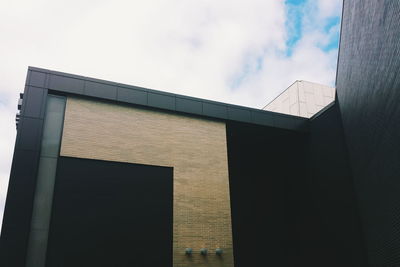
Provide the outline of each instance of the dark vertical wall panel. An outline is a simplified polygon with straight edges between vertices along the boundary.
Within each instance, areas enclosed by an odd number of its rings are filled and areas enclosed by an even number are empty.
[[[29,70],[27,77],[17,135],[10,177],[4,214],[3,223],[0,239],[0,266],[15,267],[24,266],[32,213],[32,205],[36,183],[37,165],[39,160],[44,111],[47,95],[47,89],[44,88],[47,74]],[[36,86],[36,87],[29,86],[29,84]]]
[[[35,151],[27,151],[15,150],[8,189],[0,242],[0,266],[9,266],[11,267],[24,266],[26,249],[29,234],[32,210],[32,204],[34,193],[39,152]]]
[[[343,130],[338,105],[334,105],[327,110],[321,115],[310,121],[309,158],[309,172],[314,200],[318,207],[324,225],[327,230],[328,238],[335,249],[336,257],[330,259],[331,262],[335,262],[336,266],[348,267],[366,266],[366,256],[362,233],[360,220],[355,197],[353,181],[350,168],[348,161],[348,154],[344,139]]]
[[[342,266],[337,264],[337,249],[332,243],[331,237],[315,202],[310,179],[307,173],[307,135],[289,131],[240,123],[227,123],[228,152],[232,214],[232,221],[236,267],[255,266],[261,263],[265,266]]]
[[[228,153],[232,221],[235,267],[256,266],[262,262],[264,266],[285,266],[278,264],[285,259],[285,203],[285,183],[281,171],[286,171],[285,163],[281,162],[283,151],[277,148],[279,141],[274,139],[279,135],[274,131],[269,131],[251,125],[234,123],[227,123],[227,131]]]
[[[391,0],[372,1],[358,0],[345,0],[344,7],[337,79],[337,94],[343,121],[344,131],[348,147],[352,171],[367,243],[369,262],[371,266],[400,266],[400,130],[400,74],[400,2]]]
[[[50,228],[47,261],[47,267],[78,266],[149,266],[153,267],[172,266],[172,222],[173,168],[74,158],[60,157],[58,163],[53,205],[53,210]]]

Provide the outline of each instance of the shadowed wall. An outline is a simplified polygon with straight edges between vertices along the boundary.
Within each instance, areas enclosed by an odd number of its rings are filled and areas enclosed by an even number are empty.
[[[370,266],[400,266],[400,132],[400,74],[400,2],[389,0],[374,1],[356,0],[344,0],[344,7],[337,78],[337,93],[354,181],[367,247]]]
[[[173,172],[172,168],[105,161],[60,157],[58,161],[57,172],[47,254],[47,267],[94,266],[134,266],[153,267],[172,266],[172,206]]]
[[[334,256],[323,266],[358,267],[366,266],[366,258],[365,247],[355,193],[348,156],[347,148],[344,139],[343,130],[340,115],[339,106],[335,104],[318,116],[310,121],[309,156],[309,169],[310,185],[312,189],[314,200],[321,216],[321,222],[326,231],[326,249],[334,252]]]

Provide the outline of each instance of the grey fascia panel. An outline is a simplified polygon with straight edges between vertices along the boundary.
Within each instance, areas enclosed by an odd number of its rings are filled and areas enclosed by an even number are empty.
[[[97,82],[90,81],[86,81],[85,87],[84,91],[85,95],[90,96],[102,98],[106,99],[115,100],[117,99],[117,90],[116,86]]]
[[[304,132],[308,131],[309,120],[305,120],[294,117],[295,118],[291,118],[290,127],[289,129],[292,130],[302,131]]]
[[[84,80],[87,81],[95,83],[99,83],[113,86],[117,86],[119,85],[115,82],[105,80],[101,79],[94,78],[88,77],[84,77]]]
[[[227,119],[228,118],[227,111],[227,106],[225,105],[214,104],[209,102],[203,102],[203,115],[211,117],[214,117],[223,119]]]
[[[43,118],[44,111],[45,101],[47,90],[41,88],[29,86],[28,87],[25,91],[25,98],[23,101],[23,110],[21,110],[21,115],[24,116],[36,118]]]
[[[176,99],[176,111],[184,112],[194,114],[202,115],[203,109],[203,105],[202,101],[192,99],[180,96],[177,96]]]
[[[307,129],[308,120],[292,116],[287,116],[279,114],[274,115],[274,126],[278,128],[282,128],[290,130],[306,131]]]
[[[34,86],[37,87],[41,87],[41,88],[45,87],[46,75],[46,73],[35,71],[30,71],[30,73],[28,81],[28,85]]]
[[[252,114],[252,122],[256,124],[259,124],[267,126],[274,126],[274,118],[273,120],[274,115],[269,112],[261,111],[253,111]]]
[[[274,127],[287,129],[291,126],[290,125],[286,117],[278,115],[275,115],[273,119],[274,119]]]
[[[165,109],[175,111],[175,97],[170,95],[171,94],[166,94],[158,93],[148,92],[148,106]]]
[[[39,72],[47,74],[51,77],[47,80],[49,89],[64,92],[91,96],[99,98],[109,99],[127,103],[135,104],[162,109],[182,112],[190,114],[202,115],[213,118],[232,120],[294,130],[299,131],[303,131],[308,129],[308,124],[307,119],[266,111],[218,102],[169,93],[151,89],[144,88],[112,82],[76,75],[54,71],[32,67],[29,67],[28,76],[30,80],[30,72]],[[273,125],[271,125],[271,115],[273,119]]]
[[[239,108],[232,106],[228,106],[228,119],[233,120],[245,122],[250,122],[252,121],[251,114],[250,110]]]
[[[117,101],[125,102],[127,103],[143,105],[147,105],[148,101],[148,94],[147,92],[142,90],[119,87],[117,89]]]
[[[49,85],[49,89],[65,92],[79,94],[84,94],[84,90],[85,82],[84,80],[70,77],[62,76],[51,74],[50,76]]]

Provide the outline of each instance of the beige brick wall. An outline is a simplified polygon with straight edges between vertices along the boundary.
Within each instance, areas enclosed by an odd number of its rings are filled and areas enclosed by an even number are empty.
[[[233,266],[233,255],[227,155],[226,130],[224,123],[203,119],[142,109],[109,103],[100,102],[68,97],[65,118],[61,150],[61,155],[75,157],[165,166],[174,167],[173,245],[173,266],[177,267],[190,266]],[[209,248],[209,255],[205,257],[201,256],[199,251],[202,247]],[[185,256],[184,251],[187,247],[192,248],[194,252],[192,257]],[[216,248],[221,248],[225,251],[222,257],[216,256],[214,252]]]

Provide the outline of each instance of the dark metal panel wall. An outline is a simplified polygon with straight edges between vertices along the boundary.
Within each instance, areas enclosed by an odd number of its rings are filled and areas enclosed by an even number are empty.
[[[338,253],[339,248],[332,241],[332,236],[320,212],[317,202],[313,197],[313,189],[308,173],[307,149],[308,135],[283,130],[240,123],[227,123],[227,134],[233,235],[236,267],[256,266],[261,263],[265,266],[326,266],[343,267],[337,262],[344,262],[343,256]]]
[[[284,266],[285,252],[285,194],[285,183],[282,171],[287,170],[285,162],[282,162],[288,144],[276,139],[280,135],[271,128],[256,127],[240,123],[227,123],[227,134],[230,190],[235,267],[256,266],[261,263],[265,266]],[[286,153],[286,158],[289,165],[290,153]]]
[[[377,1],[369,0],[344,0],[344,7],[337,78],[337,94],[343,121],[344,132],[349,151],[350,160],[367,244],[369,261],[371,266],[400,266],[400,104],[400,1],[386,0]]]
[[[8,189],[0,243],[0,266],[24,266],[32,212],[32,206],[36,182],[36,178],[39,158],[44,114],[47,95],[47,86],[48,74],[34,72],[28,71],[21,113],[21,117],[19,122],[13,160]]]
[[[313,197],[321,215],[323,224],[325,225],[331,245],[335,248],[336,253],[336,257],[329,260],[341,267],[357,267],[366,266],[366,256],[362,233],[360,220],[355,197],[353,181],[351,173],[347,150],[344,139],[343,130],[338,105],[335,104],[321,114],[310,121],[309,155],[309,172]]]
[[[59,157],[58,162],[51,222],[46,266],[50,267],[77,266],[130,266],[155,267],[172,266],[173,178],[173,168],[106,161],[63,157]]]
[[[310,131],[308,135],[283,130],[240,123],[227,123],[227,134],[233,235],[236,267],[262,264],[274,266],[313,266],[348,267],[365,266],[366,258],[361,229],[347,154],[338,106],[334,104],[322,114],[310,121]]]

